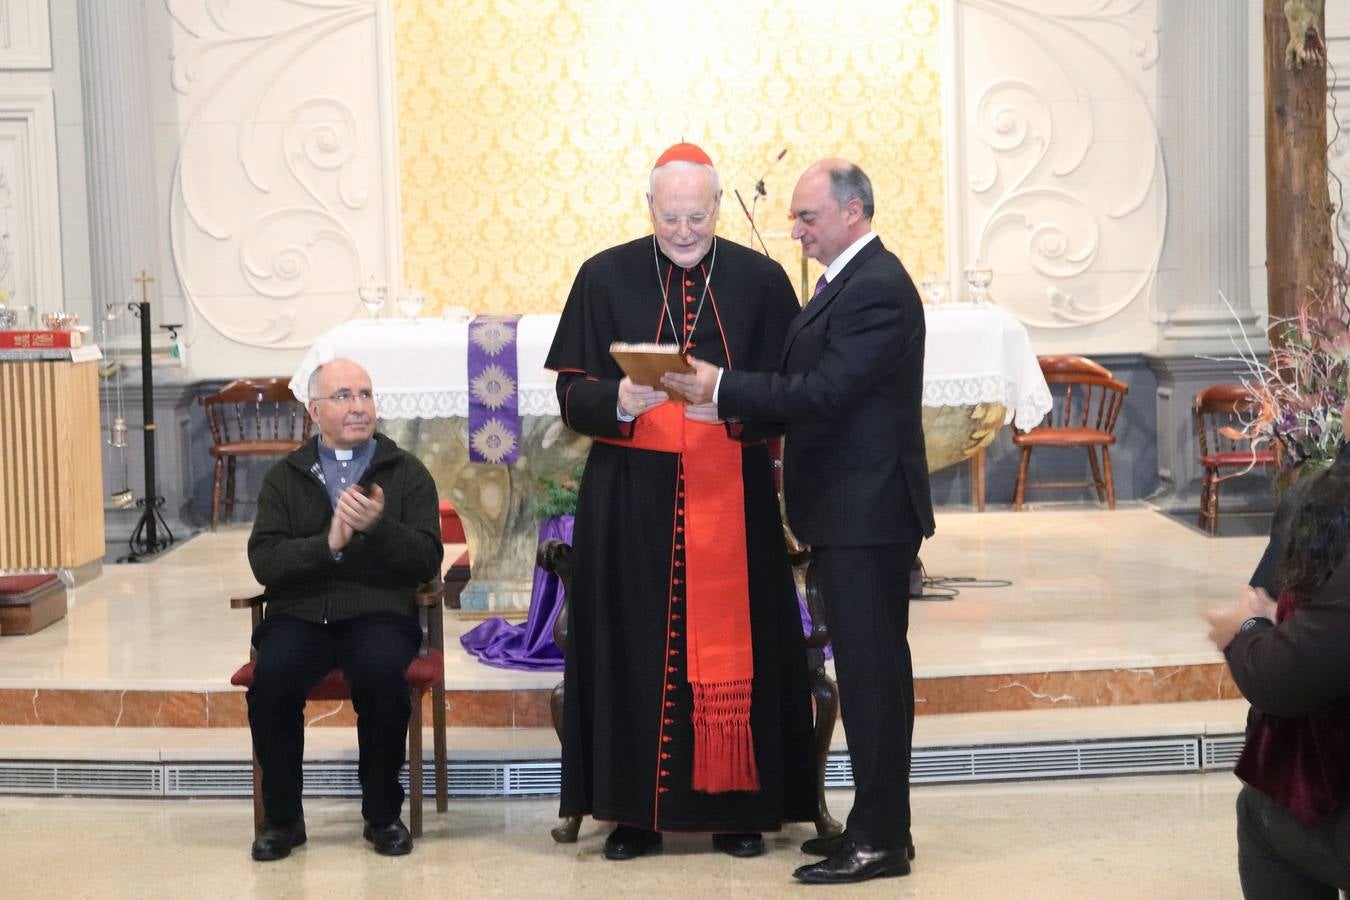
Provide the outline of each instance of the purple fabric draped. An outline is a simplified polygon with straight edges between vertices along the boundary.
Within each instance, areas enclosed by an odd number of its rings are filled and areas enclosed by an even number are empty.
[[[812,632],[812,623],[810,613],[805,599],[800,589],[796,589],[797,600],[803,635],[809,638]],[[822,648],[826,659],[832,659],[832,644],[828,643]]]
[[[557,576],[535,567],[531,601],[526,622],[515,626],[502,617],[489,618],[462,635],[459,641],[464,649],[484,664],[505,669],[540,671],[561,671],[563,667],[563,653],[553,639],[553,627],[565,601],[562,582]],[[546,520],[540,527],[539,544],[552,538],[571,543],[574,518],[569,515]],[[811,632],[810,616],[800,590],[797,598],[804,636]],[[833,655],[828,644],[824,649],[827,659]]]
[[[464,649],[484,664],[506,669],[525,670],[559,671],[563,670],[563,655],[552,636],[554,624],[563,606],[564,594],[562,582],[557,576],[536,566],[530,606],[526,623],[514,626],[501,617],[488,619],[461,636],[460,641]],[[539,543],[555,538],[570,543],[573,537],[573,516],[563,516],[545,521],[540,527]]]
[[[519,386],[517,350],[517,324],[520,316],[485,316],[475,316],[468,328],[467,374],[469,390],[469,458],[472,463],[512,464],[517,460],[520,441]]]

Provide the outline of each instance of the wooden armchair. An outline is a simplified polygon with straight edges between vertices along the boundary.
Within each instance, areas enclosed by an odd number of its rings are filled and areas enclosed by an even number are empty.
[[[304,406],[294,396],[288,386],[288,378],[274,377],[233,381],[215,394],[200,398],[212,436],[211,454],[215,459],[212,499],[211,528],[215,528],[220,518],[222,487],[224,481],[225,518],[232,517],[235,504],[235,478],[237,457],[282,456],[294,450],[311,435],[312,421]]]
[[[443,587],[439,581],[421,586],[415,597],[423,638],[419,654],[404,673],[411,693],[412,709],[408,730],[409,780],[409,822],[412,835],[420,838],[423,828],[422,737],[423,715],[423,698],[430,690],[432,705],[436,808],[438,812],[446,812],[448,805],[448,783],[444,673],[444,636],[442,602]],[[345,700],[350,698],[350,690],[340,670],[334,668],[306,695],[309,700]],[[261,623],[264,613],[265,594],[251,597],[230,599],[231,608],[251,610],[253,629]],[[260,768],[255,756],[253,760],[253,793],[255,830],[260,827],[263,817]],[[252,685],[256,651],[250,646],[249,660],[229,679],[232,685],[248,688]]]
[[[1232,429],[1242,427],[1241,417],[1256,408],[1257,403],[1243,384],[1217,384],[1204,389],[1195,396],[1192,410],[1203,474],[1198,525],[1212,535],[1216,532],[1218,513],[1218,485],[1225,469],[1236,475],[1255,468],[1270,469],[1277,465],[1275,450],[1254,450],[1250,441],[1232,436]]]
[[[1054,406],[1043,422],[1031,430],[1014,434],[1013,443],[1022,450],[1014,497],[1014,510],[1021,510],[1026,487],[1093,487],[1100,501],[1115,509],[1115,491],[1109,449],[1116,441],[1114,429],[1129,386],[1113,379],[1111,372],[1093,361],[1079,356],[1040,356],[1038,360],[1054,401]],[[1038,447],[1082,448],[1087,451],[1093,480],[1083,482],[1028,482],[1027,475],[1032,450]],[[1096,452],[1099,447],[1101,452],[1100,465]]]
[[[806,638],[808,668],[811,673],[811,691],[815,710],[814,745],[817,768],[818,811],[815,823],[819,835],[830,835],[842,832],[843,826],[830,815],[826,804],[824,778],[828,755],[839,707],[837,686],[825,671],[824,647],[829,640],[824,621],[823,606],[818,592],[809,549],[798,549],[791,557],[792,565],[805,567],[806,597],[812,620],[812,634]],[[572,546],[561,541],[549,540],[540,545],[537,556],[538,566],[558,576],[564,585],[564,603],[554,624],[553,637],[558,646],[567,652],[568,602],[573,571]],[[560,681],[551,692],[550,709],[553,726],[561,742],[563,727],[563,702],[565,681]],[[582,817],[572,816],[564,819],[550,831],[557,843],[575,843]]]

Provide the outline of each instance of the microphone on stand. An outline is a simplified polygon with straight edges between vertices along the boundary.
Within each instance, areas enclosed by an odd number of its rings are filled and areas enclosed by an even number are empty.
[[[775,164],[783,159],[788,151],[785,147],[774,159],[770,166],[761,177],[754,185],[756,198],[768,196],[765,185],[765,179],[772,170]]]
[[[751,204],[748,208],[738,190],[732,189],[750,225],[753,238],[758,240],[765,255],[769,255],[767,245],[758,231],[755,220],[755,211],[759,198],[768,196],[765,184],[765,179],[772,170],[775,164],[784,158],[788,151],[785,147],[776,156],[759,180],[754,184]]]

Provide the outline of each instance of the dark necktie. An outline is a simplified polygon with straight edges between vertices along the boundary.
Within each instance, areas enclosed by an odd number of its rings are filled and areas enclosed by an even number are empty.
[[[813,300],[825,289],[828,284],[828,280],[825,274],[822,274],[818,280],[811,298]]]

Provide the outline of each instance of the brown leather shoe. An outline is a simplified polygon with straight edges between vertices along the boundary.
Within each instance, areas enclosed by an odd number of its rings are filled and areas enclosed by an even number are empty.
[[[859,882],[875,878],[904,876],[910,874],[911,869],[905,849],[877,849],[849,841],[846,846],[822,862],[800,867],[793,874],[797,880],[810,884],[838,884]]]
[[[289,856],[292,849],[305,844],[307,837],[303,817],[291,823],[275,824],[265,819],[256,834],[251,850],[252,858],[256,861],[275,861]]]

